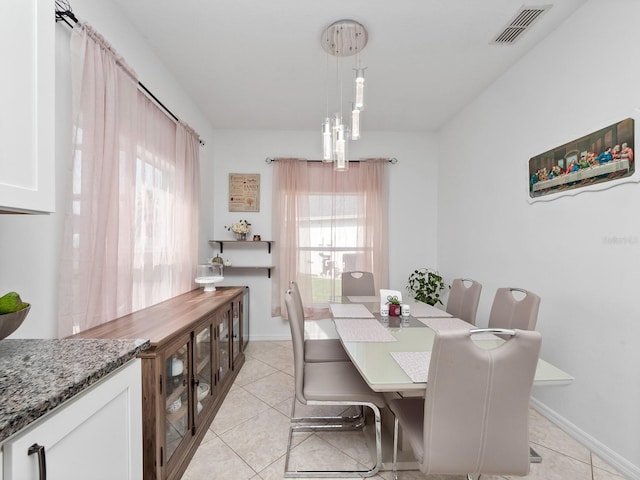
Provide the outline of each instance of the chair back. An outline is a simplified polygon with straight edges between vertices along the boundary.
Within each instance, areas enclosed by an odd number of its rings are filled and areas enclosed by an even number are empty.
[[[376,296],[376,291],[374,285],[374,278],[372,272],[358,271],[347,271],[342,273],[342,296]]]
[[[452,282],[446,307],[446,311],[454,316],[474,325],[482,287],[480,283],[470,279],[455,278]]]
[[[301,295],[298,285],[295,281],[291,281],[289,287],[292,293],[292,296],[295,302],[295,306],[298,314],[298,318],[302,321],[304,326],[304,306]]]
[[[532,292],[517,288],[499,288],[496,292],[489,317],[488,328],[500,328],[530,330],[535,330],[541,298]],[[517,299],[512,293],[519,292],[525,295],[522,299]]]
[[[536,331],[506,330],[499,332],[511,334],[505,343],[494,349],[483,349],[472,341],[473,332],[485,332],[489,329],[437,331],[432,349],[424,407],[423,454],[421,469],[425,474],[448,474],[527,475],[530,466],[528,429],[529,401],[541,343],[541,335]]]
[[[299,310],[296,304],[295,295],[290,288],[285,294],[285,303],[289,318],[289,324],[292,338],[294,362],[294,375],[295,391],[296,397],[301,403],[306,404],[303,388],[304,384],[304,327],[303,320],[300,316]]]

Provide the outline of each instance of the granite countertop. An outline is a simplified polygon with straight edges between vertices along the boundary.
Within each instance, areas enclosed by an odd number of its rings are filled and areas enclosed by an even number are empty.
[[[0,342],[0,443],[12,435],[101,379],[136,356],[151,345],[147,340],[95,339],[5,339]]]

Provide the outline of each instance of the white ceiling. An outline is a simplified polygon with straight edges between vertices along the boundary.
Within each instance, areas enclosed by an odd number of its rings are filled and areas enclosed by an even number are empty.
[[[318,130],[326,114],[326,90],[330,90],[330,111],[336,111],[336,57],[328,58],[321,46],[320,38],[325,28],[336,20],[355,19],[368,29],[369,41],[359,58],[366,69],[366,109],[363,115],[363,129],[377,131],[421,131],[436,130],[560,24],[587,0],[545,0],[553,7],[511,46],[489,44],[523,5],[521,0],[124,0],[114,0],[208,117],[215,129],[257,129]],[[345,111],[350,100],[354,57],[341,60]],[[540,6],[540,3],[524,3],[528,6]]]

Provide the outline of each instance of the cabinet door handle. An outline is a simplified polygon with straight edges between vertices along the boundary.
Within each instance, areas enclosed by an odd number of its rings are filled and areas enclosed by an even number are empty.
[[[46,466],[45,447],[36,443],[29,447],[28,451],[28,455],[37,454],[38,458],[39,472],[39,480],[46,480]]]

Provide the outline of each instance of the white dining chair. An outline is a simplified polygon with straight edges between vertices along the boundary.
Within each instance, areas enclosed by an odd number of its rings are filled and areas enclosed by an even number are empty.
[[[520,288],[507,287],[505,288],[498,288],[495,295],[489,317],[488,324],[488,328],[501,328],[531,330],[535,330],[538,316],[540,301],[540,297],[534,293]],[[514,293],[523,297],[521,298],[515,298]]]
[[[350,360],[339,339],[305,339],[305,362],[312,363],[317,362],[346,361]],[[297,317],[301,324],[304,333],[304,308],[299,288],[296,282],[292,281],[290,284],[290,288],[297,313]],[[291,321],[291,316],[288,320]]]
[[[309,423],[291,420],[285,462],[285,477],[367,477],[375,475],[381,466],[382,459],[381,452],[382,438],[380,409],[386,406],[383,395],[372,391],[351,362],[325,362],[309,363],[305,361],[305,350],[304,333],[292,291],[288,290],[285,295],[285,304],[289,315],[294,357],[294,378],[295,390],[294,405],[296,400],[305,405],[314,406],[367,407],[373,411],[375,435],[375,464],[368,470],[308,470],[290,469],[293,432],[310,432],[332,430],[351,430],[362,427],[360,423],[346,422],[340,417],[328,417],[332,420],[311,418]]]
[[[376,296],[373,273],[372,272],[358,271],[346,271],[341,274],[342,297],[353,296]]]
[[[393,478],[397,479],[397,452],[400,426],[416,458],[420,470],[427,475],[465,475],[471,480],[471,475],[490,475],[523,476],[528,474],[530,468],[529,445],[529,401],[541,344],[541,335],[534,331],[502,329],[475,329],[436,332],[429,365],[425,398],[402,398],[390,400],[388,406],[395,416],[394,427]],[[477,333],[493,333],[508,338],[503,344],[493,349],[485,349],[473,342],[472,336]]]
[[[456,278],[452,281],[446,308],[446,312],[471,324],[474,325],[482,287],[480,283],[471,279]]]

